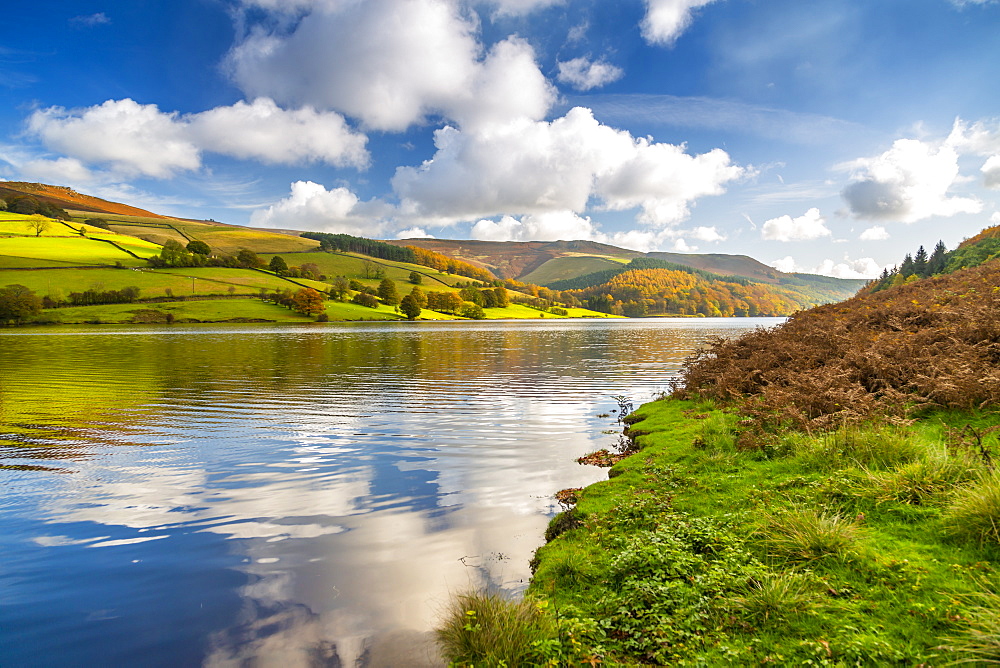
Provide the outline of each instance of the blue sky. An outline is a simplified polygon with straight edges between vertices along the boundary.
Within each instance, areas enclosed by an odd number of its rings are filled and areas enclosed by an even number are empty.
[[[190,0],[111,2],[41,0],[5,8],[0,53],[0,179],[43,181],[174,215],[277,228],[338,231],[380,238],[424,236],[505,240],[592,239],[631,248],[747,254],[780,268],[848,277],[872,276],[917,248],[942,239],[950,247],[1000,219],[1000,4],[994,0],[408,0]]]

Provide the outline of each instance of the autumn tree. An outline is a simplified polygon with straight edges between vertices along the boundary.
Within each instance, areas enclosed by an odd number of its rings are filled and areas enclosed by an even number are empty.
[[[325,311],[323,295],[317,291],[311,288],[302,288],[296,292],[292,298],[293,308],[295,311],[308,316],[317,315]]]
[[[420,315],[422,309],[417,301],[411,293],[403,297],[400,303],[400,310],[408,319],[412,321]]]
[[[392,306],[398,305],[401,301],[396,288],[395,282],[385,277],[380,283],[378,290],[378,296],[384,304]]]

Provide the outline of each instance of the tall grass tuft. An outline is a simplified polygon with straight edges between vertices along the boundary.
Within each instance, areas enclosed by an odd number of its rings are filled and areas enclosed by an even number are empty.
[[[468,593],[455,596],[446,611],[442,625],[435,633],[445,658],[454,666],[506,666],[510,667],[531,665],[540,659],[539,647],[557,635],[555,623],[536,602],[529,599],[517,601],[507,600],[497,594]]]
[[[810,612],[817,608],[819,596],[815,590],[811,579],[807,576],[791,572],[772,573],[759,580],[752,580],[741,595],[733,598],[734,609],[755,624],[771,623],[776,624]]]
[[[938,501],[957,486],[973,478],[977,467],[968,457],[951,455],[945,452],[932,452],[925,457],[903,465],[892,471],[881,473],[867,471],[867,490],[877,501],[893,501],[915,505],[922,505]]]
[[[952,536],[981,546],[985,545],[1000,546],[1000,472],[995,471],[981,477],[977,483],[959,489],[954,495],[944,514],[945,527]]]
[[[991,591],[986,591],[964,597],[971,606],[965,613],[966,627],[961,633],[944,639],[944,644],[939,648],[959,655],[957,659],[949,664],[1000,665],[1000,595]]]
[[[769,523],[761,532],[763,542],[772,555],[791,561],[811,561],[830,556],[847,557],[855,551],[859,530],[857,523],[835,514],[817,513],[811,510],[799,510],[782,515],[772,517]]]

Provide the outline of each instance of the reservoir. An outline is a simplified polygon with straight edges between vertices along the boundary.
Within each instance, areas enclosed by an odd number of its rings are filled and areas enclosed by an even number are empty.
[[[619,395],[638,405],[667,390],[684,360],[707,339],[780,323],[782,319],[665,319],[223,326],[6,330],[0,339],[0,666],[436,666],[429,633],[450,594],[482,586],[514,596],[527,586],[529,561],[558,505],[552,494],[607,478],[606,470],[578,465],[576,457],[617,442]]]

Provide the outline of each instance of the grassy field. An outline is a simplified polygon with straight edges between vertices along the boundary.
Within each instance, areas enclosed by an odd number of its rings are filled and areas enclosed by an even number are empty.
[[[240,249],[248,249],[258,253],[283,253],[312,250],[319,247],[319,242],[301,237],[245,228],[203,224],[190,222],[178,222],[173,225],[191,238],[205,241],[213,250],[235,255]]]
[[[71,237],[29,237],[10,237],[0,238],[0,256],[7,256],[43,260],[58,260],[74,264],[87,265],[113,265],[119,262],[127,266],[144,266],[147,262],[135,258],[110,244],[77,236]]]
[[[620,268],[623,264],[627,264],[628,259],[618,260],[611,258],[592,256],[579,256],[577,257],[564,257],[554,258],[546,262],[530,273],[519,278],[523,282],[541,285],[547,285],[556,281],[565,280],[604,270]]]
[[[374,259],[361,255],[349,253],[305,252],[307,253],[278,253],[290,267],[310,263],[316,264],[327,278],[342,276],[357,280],[364,285],[377,287],[381,279],[365,279],[364,266],[366,260],[375,263],[385,271],[386,276],[397,283],[397,289],[410,291],[409,275],[413,270],[423,275],[421,290],[449,291],[454,283],[469,281],[467,278],[438,272],[430,268],[414,264]],[[266,254],[261,256],[268,263],[275,254]]]
[[[93,289],[101,291],[116,290],[131,286],[140,287],[142,298],[164,297],[170,294],[181,296],[227,295],[231,286],[240,294],[257,293],[262,288],[270,292],[286,289],[298,290],[299,286],[274,275],[245,269],[216,268],[128,269],[102,268],[78,269],[55,268],[32,271],[0,271],[0,281],[4,285],[17,283],[26,286],[40,295],[65,298],[69,293]],[[303,284],[325,289],[325,284],[302,280]]]

